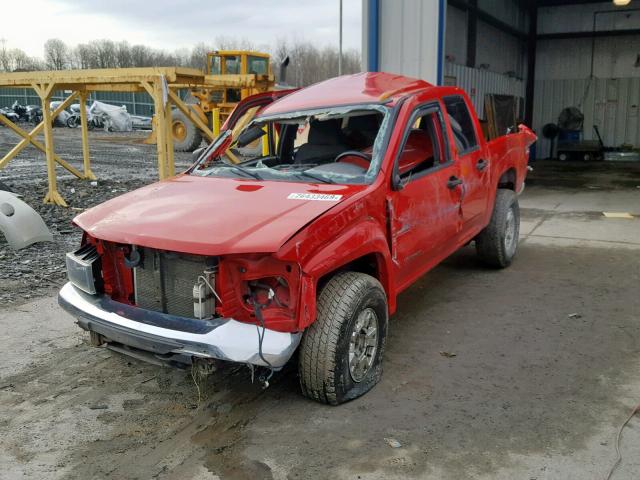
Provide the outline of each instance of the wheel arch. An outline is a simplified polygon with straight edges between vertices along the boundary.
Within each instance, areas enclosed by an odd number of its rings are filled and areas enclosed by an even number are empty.
[[[389,274],[384,257],[380,252],[372,251],[347,262],[325,273],[317,279],[317,290],[321,289],[331,277],[341,272],[350,271],[367,274],[373,277],[379,281],[383,287],[388,297],[389,295]]]
[[[303,273],[303,287],[301,303],[308,309],[301,317],[300,327],[305,328],[316,320],[316,299],[319,291],[328,280],[338,273],[348,271],[354,271],[368,274],[377,279],[385,290],[390,315],[396,309],[396,298],[393,280],[392,262],[385,234],[371,220],[358,223],[347,230],[338,238],[327,244],[317,251],[301,265]]]
[[[515,191],[516,191],[517,179],[517,173],[515,167],[511,166],[511,167],[505,170],[500,176],[498,182],[497,188],[509,189]]]

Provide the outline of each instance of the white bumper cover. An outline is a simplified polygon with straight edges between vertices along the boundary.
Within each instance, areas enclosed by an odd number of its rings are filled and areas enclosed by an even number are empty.
[[[265,329],[262,344],[262,355],[269,364],[262,359],[259,353],[259,337],[263,328],[229,319],[197,320],[174,316],[117,303],[104,296],[87,294],[68,282],[61,288],[58,298],[59,304],[78,319],[78,325],[85,330],[93,331],[103,336],[106,340],[161,356],[174,354],[189,357],[210,358],[270,367],[277,369],[282,367],[288,361],[300,342],[302,333],[286,333]]]

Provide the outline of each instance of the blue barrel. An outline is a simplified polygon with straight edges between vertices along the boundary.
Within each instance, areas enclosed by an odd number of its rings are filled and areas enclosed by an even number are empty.
[[[581,132],[578,130],[562,130],[562,128],[559,132],[558,139],[559,142],[576,142],[580,141],[580,136]]]

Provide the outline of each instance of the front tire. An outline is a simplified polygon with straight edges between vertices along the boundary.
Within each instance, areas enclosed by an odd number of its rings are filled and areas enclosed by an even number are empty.
[[[299,358],[299,373],[302,392],[307,397],[322,403],[337,405],[361,396],[378,383],[382,373],[382,359],[386,337],[388,321],[388,310],[385,292],[380,283],[374,278],[366,274],[355,272],[342,272],[335,275],[322,289],[318,297],[317,308],[317,319],[306,331],[302,340]]]
[[[498,189],[496,196],[494,208],[490,223],[475,239],[476,251],[481,260],[488,265],[497,268],[504,268],[510,265],[516,253],[520,226],[520,212],[517,197],[514,191],[506,189]]]

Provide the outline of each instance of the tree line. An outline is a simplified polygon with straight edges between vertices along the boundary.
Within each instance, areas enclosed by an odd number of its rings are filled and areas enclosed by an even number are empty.
[[[279,39],[273,47],[258,46],[247,40],[219,37],[213,44],[199,43],[188,49],[182,49],[171,52],[137,44],[133,46],[126,41],[114,41],[107,39],[99,39],[71,46],[59,39],[50,39],[45,42],[43,58],[31,57],[18,48],[8,49],[4,40],[0,39],[0,71],[9,72],[20,71],[82,69],[170,66],[192,67],[203,71],[206,67],[206,52],[217,50],[252,50],[263,51],[271,54],[274,73],[279,76],[279,65],[288,55],[290,59],[286,82],[292,85],[304,86],[338,75],[339,49],[333,46],[320,47],[308,41]],[[342,74],[361,72],[361,61],[360,54],[357,50],[351,49],[343,52]]]

